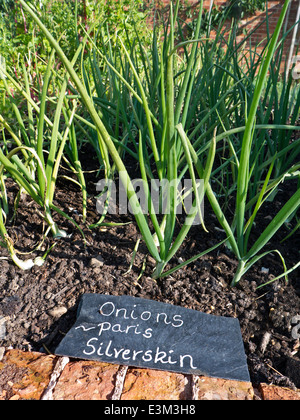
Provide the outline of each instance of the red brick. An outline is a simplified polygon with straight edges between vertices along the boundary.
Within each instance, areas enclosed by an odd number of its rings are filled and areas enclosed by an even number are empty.
[[[300,400],[300,390],[295,391],[291,389],[277,386],[274,385],[260,384],[259,389],[260,392],[263,400]]]
[[[251,382],[244,382],[214,378],[203,377],[199,377],[196,384],[197,390],[197,396],[198,400],[253,400],[254,396],[254,391]]]
[[[7,350],[0,364],[0,400],[12,399],[33,400],[39,400],[45,389],[48,386],[52,372],[56,363],[57,358],[54,356],[49,356],[36,352],[23,352],[19,350]]]
[[[163,371],[144,369],[131,368],[127,372],[124,384],[123,392],[121,396],[121,400],[185,400],[190,399],[191,395],[188,378],[181,374]]]
[[[121,400],[188,400],[194,398],[200,400],[255,400],[252,384],[248,382],[243,382],[204,377],[196,377],[163,371],[133,368],[129,368],[125,377]],[[39,400],[47,387],[54,369],[57,364],[57,357],[34,352],[23,352],[19,350],[7,350],[0,362],[0,400],[23,400],[28,399]],[[90,361],[77,361],[68,363],[64,368],[54,388],[52,395],[54,400],[107,400],[113,398],[114,394],[117,375],[120,367],[116,365]],[[266,384],[259,384],[260,397],[264,400],[300,400],[300,390],[294,390]]]
[[[115,376],[120,366],[116,365],[91,361],[77,361],[68,363],[64,369],[53,391],[53,400],[105,400],[110,399],[114,390]]]

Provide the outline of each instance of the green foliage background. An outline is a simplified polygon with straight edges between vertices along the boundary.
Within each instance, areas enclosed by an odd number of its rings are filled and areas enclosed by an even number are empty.
[[[229,7],[231,8],[231,12],[230,12],[232,16],[237,18],[241,18],[246,14],[252,14],[256,12],[254,11],[260,10],[264,10],[266,5],[266,0],[231,0]]]
[[[129,39],[136,36],[133,22],[138,22],[138,32],[141,37],[145,37],[147,33],[145,18],[146,14],[142,10],[143,0],[122,0],[118,1],[110,0],[85,0],[76,2],[72,0],[30,0],[29,2],[36,10],[42,21],[56,38],[60,40],[60,44],[69,59],[73,56],[80,40],[84,34],[84,30],[96,21],[94,33],[98,31],[100,27],[111,35],[117,32],[122,33],[126,25],[126,35]],[[24,13],[18,1],[6,0],[0,0],[0,55],[15,63],[7,62],[15,65],[19,55],[24,56],[30,50],[36,54],[47,57],[50,52],[50,45],[30,16]]]

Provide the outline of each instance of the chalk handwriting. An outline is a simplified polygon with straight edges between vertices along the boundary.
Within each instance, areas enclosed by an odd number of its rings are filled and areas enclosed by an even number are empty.
[[[109,301],[101,305],[99,309],[99,313],[103,316],[107,317],[114,316],[118,318],[122,318],[126,320],[136,320],[147,321],[153,318],[157,324],[161,322],[167,325],[170,325],[175,328],[179,328],[183,325],[183,321],[181,315],[174,314],[171,319],[167,314],[163,312],[154,314],[149,311],[144,311],[139,313],[136,309],[137,305],[133,305],[133,309],[129,310],[126,308],[117,308],[113,302]]]
[[[182,367],[186,366],[191,369],[197,369],[194,365],[194,361],[192,356],[188,354],[182,354],[176,355],[173,349],[167,351],[163,350],[158,346],[156,348],[139,350],[123,347],[116,347],[113,341],[108,339],[112,337],[111,333],[118,334],[123,334],[125,338],[128,335],[140,336],[146,339],[153,339],[154,329],[155,325],[163,325],[167,328],[179,328],[183,326],[184,322],[181,315],[177,314],[168,314],[165,312],[156,312],[139,308],[135,304],[130,307],[116,307],[115,303],[111,301],[107,301],[99,307],[99,312],[102,322],[92,326],[85,324],[78,325],[75,329],[82,329],[83,333],[94,329],[94,336],[86,341],[83,354],[87,356],[104,356],[126,362],[144,361],[144,363],[151,362],[157,365],[163,365],[168,364]]]
[[[102,340],[99,344],[99,340],[96,336],[87,340],[86,347],[83,351],[84,354],[88,356],[95,355],[100,356],[104,356],[114,359],[122,359],[127,362],[134,362],[141,359],[144,362],[153,362],[156,364],[178,364],[182,369],[187,363],[187,367],[194,370],[198,368],[193,365],[194,362],[192,355],[187,354],[175,356],[174,351],[175,350],[163,351],[158,346],[153,350],[139,350],[127,348],[125,347],[117,348],[113,346],[113,341],[111,340],[105,344]]]

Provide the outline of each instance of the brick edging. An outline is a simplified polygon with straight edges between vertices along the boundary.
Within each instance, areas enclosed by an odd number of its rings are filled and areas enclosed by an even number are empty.
[[[66,357],[61,357],[35,352],[26,352],[19,350],[5,349],[1,347],[0,352],[0,400],[141,400],[253,400],[257,399],[268,400],[300,400],[300,390],[294,390],[261,383],[258,389],[249,382],[243,382],[213,378],[195,376],[155,370],[128,367],[94,361],[72,360]]]

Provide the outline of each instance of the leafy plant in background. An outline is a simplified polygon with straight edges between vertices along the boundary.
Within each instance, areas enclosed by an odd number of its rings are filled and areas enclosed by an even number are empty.
[[[26,3],[34,7],[43,22],[55,38],[60,40],[60,44],[70,61],[76,52],[80,40],[84,39],[84,31],[92,26],[96,34],[100,26],[107,36],[110,30],[112,34],[123,33],[126,25],[126,34],[124,42],[135,37],[136,30],[133,26],[134,20],[139,22],[137,29],[146,46],[147,36],[150,32],[145,20],[146,14],[142,7],[142,0],[131,1],[123,0],[116,2],[102,0],[66,1],[55,0],[51,1],[39,0],[31,0]],[[28,61],[33,63],[37,78],[40,72],[46,71],[42,60],[37,60],[38,56],[46,61],[51,51],[51,46],[31,16],[24,13],[22,5],[18,2],[9,2],[5,0],[0,11],[0,55],[5,58],[8,66],[12,66],[18,73],[19,62],[24,56],[28,56]]]
[[[265,10],[266,6],[267,0],[231,0],[220,5],[218,4],[213,4],[211,10],[203,10],[203,18],[202,27],[204,32],[211,28],[217,28],[222,21],[226,18],[235,18],[237,21],[241,19],[246,15],[250,15],[254,14],[257,10],[261,11]],[[198,8],[188,5],[186,9],[186,16],[193,21],[186,26],[194,28],[198,13]]]
[[[17,2],[11,2],[2,12],[0,26],[0,36],[1,41],[0,54],[5,57],[9,65],[17,67],[19,59],[28,54],[29,50],[33,55],[33,60],[36,55],[47,57],[51,49],[48,43],[30,17],[24,14],[22,6]],[[73,2],[59,2],[56,0],[50,3],[50,5],[38,0],[34,0],[30,3],[39,10],[42,15],[42,18],[53,31],[60,37],[67,55],[69,51],[73,56],[77,47],[74,20],[71,16],[74,16],[74,7]]]
[[[246,14],[247,13],[253,13],[257,10],[264,10],[267,2],[266,0],[240,0],[240,5]]]
[[[266,0],[231,0],[228,6],[230,10],[230,16],[235,17],[233,18],[239,19],[243,18],[245,14],[252,14],[256,12],[254,11],[261,10],[265,10]]]
[[[31,0],[26,3],[35,8],[40,18],[55,38],[59,40],[64,52],[68,59],[72,60],[80,42],[84,37],[84,31],[92,27],[95,34],[101,29],[105,37],[109,36],[109,30],[113,33],[115,40],[118,30],[122,37],[126,46],[127,41],[135,37],[137,30],[146,46],[148,41],[147,34],[151,33],[145,21],[146,13],[142,9],[140,0],[133,2],[122,0],[118,2],[110,2],[94,0],[80,2],[71,0],[64,1],[56,0],[51,1]],[[31,16],[25,13],[19,2],[5,1],[1,3],[0,36],[0,56],[6,60],[7,68],[12,68],[16,76],[22,78],[22,63],[25,56],[27,61],[26,66],[31,67],[31,77],[34,81],[34,87],[37,91],[41,90],[42,75],[45,71],[48,57],[51,52],[51,46]],[[0,112],[4,113],[1,108],[8,106],[5,101],[0,104]],[[140,22],[136,29],[133,25],[133,19]],[[126,33],[124,29],[126,24]]]

